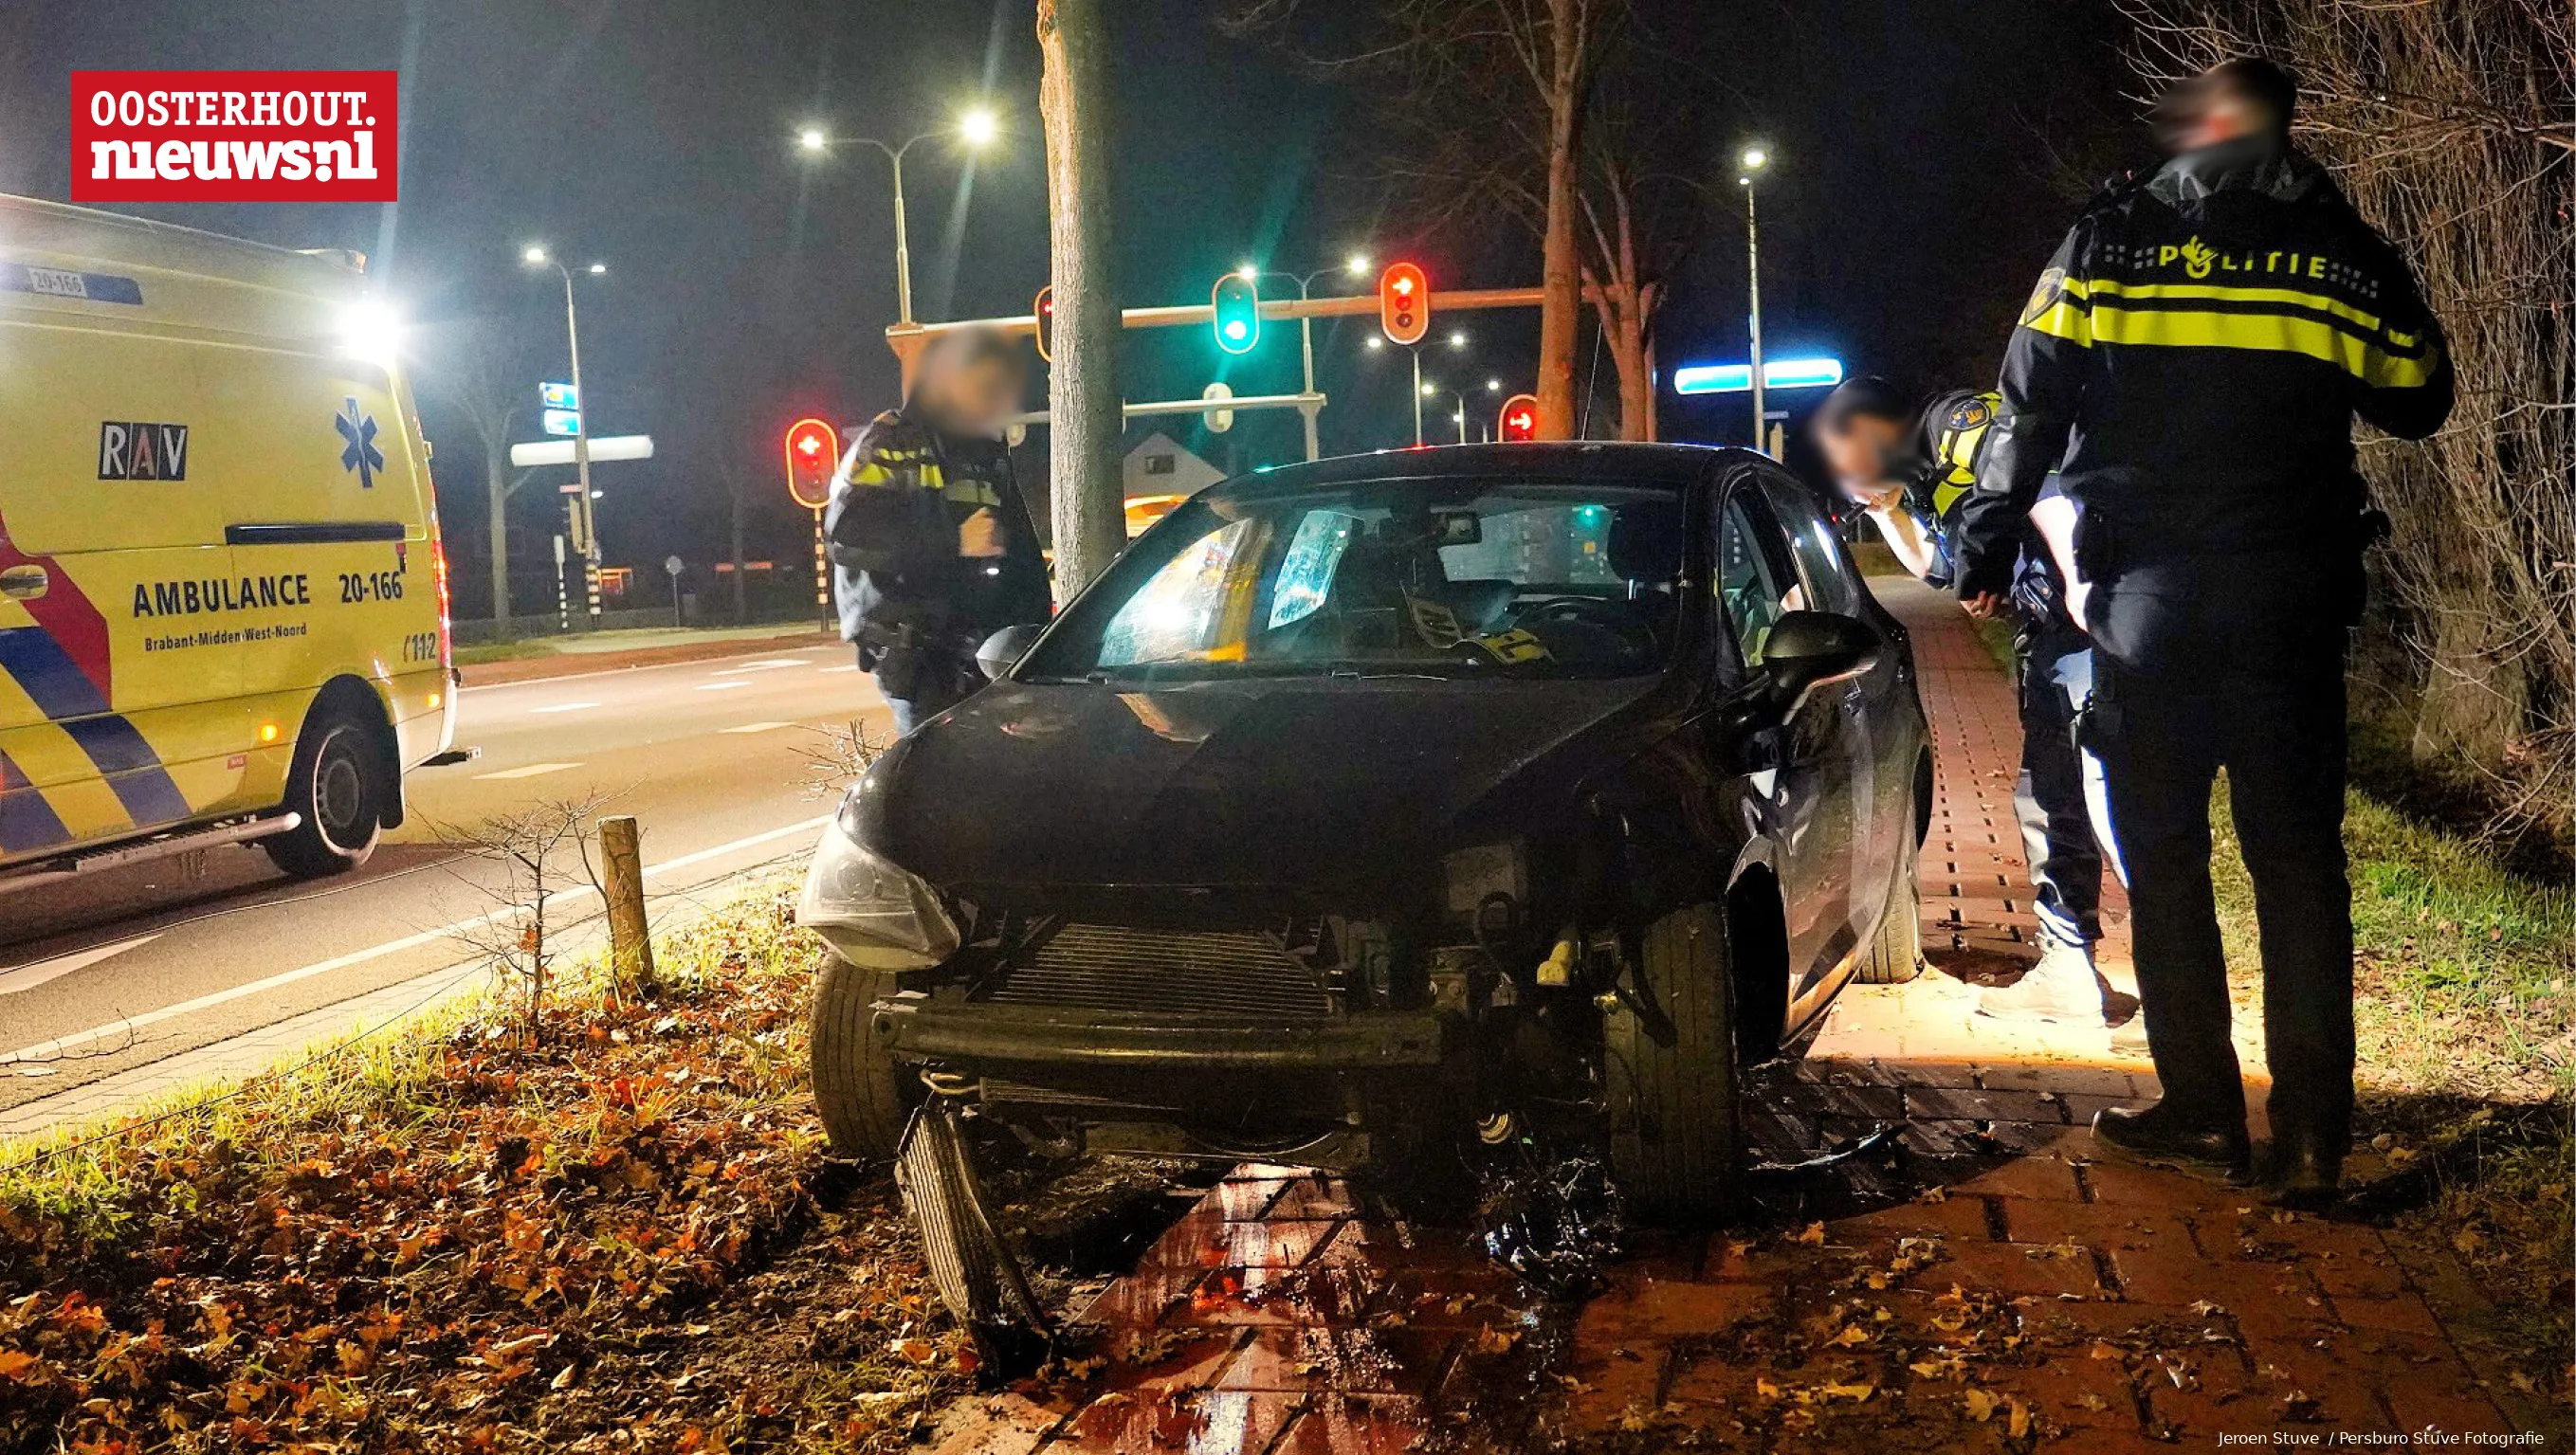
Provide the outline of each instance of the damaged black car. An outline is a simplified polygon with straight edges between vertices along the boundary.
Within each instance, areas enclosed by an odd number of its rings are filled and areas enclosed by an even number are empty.
[[[848,793],[817,851],[799,912],[836,950],[813,1006],[814,1089],[834,1146],[858,1157],[891,1157],[915,1108],[940,1096],[1049,1153],[1135,1152],[1403,1174],[1522,1130],[1596,1147],[1635,1212],[1676,1223],[1717,1216],[1737,1190],[1742,1069],[1801,1049],[1845,983],[1910,979],[1918,966],[1915,860],[1929,814],[1931,758],[1908,645],[1803,487],[1765,456],[1684,446],[1516,444],[1346,457],[1212,485],[1156,524],[1051,624],[1008,630],[985,647],[991,686],[889,749]]]

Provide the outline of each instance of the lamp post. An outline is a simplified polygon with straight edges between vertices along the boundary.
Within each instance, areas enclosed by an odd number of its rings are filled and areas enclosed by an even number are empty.
[[[523,250],[523,263],[530,267],[552,267],[560,274],[564,289],[571,378],[574,400],[574,457],[578,490],[568,512],[568,531],[583,556],[588,617],[595,626],[602,610],[599,586],[600,556],[589,471],[590,461],[587,428],[589,399],[583,394],[573,270],[554,257],[541,245],[531,245]],[[604,262],[593,262],[581,271],[599,277],[607,272]]]
[[[898,303],[898,326],[907,327],[914,324],[903,169],[905,155],[919,142],[953,134],[973,149],[980,149],[998,136],[998,120],[990,109],[978,106],[963,113],[953,125],[914,136],[897,146],[869,137],[847,138],[848,143],[873,147],[889,159],[892,173]],[[819,156],[829,151],[835,141],[821,126],[803,128],[797,139],[798,148],[809,156]]]
[[[1365,254],[1353,253],[1341,269],[1321,269],[1303,274],[1261,269],[1256,263],[1246,262],[1236,272],[1247,281],[1257,282],[1260,277],[1282,278],[1297,282],[1301,304],[1309,301],[1312,281],[1337,271],[1356,277],[1365,276],[1370,262]],[[1312,335],[1312,317],[1300,314],[1302,393],[1311,397],[1317,393]],[[1320,458],[1318,423],[1319,404],[1307,403],[1298,406],[1303,426],[1305,457],[1309,462]]]
[[[1751,384],[1755,449],[1765,448],[1767,420],[1764,391],[1755,177],[1766,169],[1769,160],[1766,148],[1756,145],[1744,148],[1740,160],[1743,170],[1738,179],[1745,194],[1747,226]]]

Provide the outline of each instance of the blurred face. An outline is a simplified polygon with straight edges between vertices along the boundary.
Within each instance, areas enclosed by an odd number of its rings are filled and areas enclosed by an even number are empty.
[[[986,356],[964,359],[935,352],[924,360],[914,393],[914,403],[937,427],[955,434],[989,437],[1001,435],[1006,421],[1020,412],[1024,382],[1023,368],[1005,357]]]
[[[1902,444],[1905,427],[1896,421],[1865,414],[1847,416],[1838,429],[1818,431],[1816,444],[1846,497],[1865,502],[1899,483],[1889,478],[1891,462]]]
[[[2165,146],[2172,152],[2192,151],[2267,132],[2276,124],[2269,106],[2237,85],[2222,79],[2204,79],[2188,86],[2169,102],[2161,128]]]

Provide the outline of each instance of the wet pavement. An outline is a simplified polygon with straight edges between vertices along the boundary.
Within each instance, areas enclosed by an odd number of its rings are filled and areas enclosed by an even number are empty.
[[[1588,1299],[1551,1299],[1482,1256],[1466,1233],[1403,1226],[1356,1206],[1345,1184],[1286,1168],[1247,1164],[1207,1191],[1136,1265],[1076,1311],[1091,1338],[1052,1378],[959,1403],[933,1443],[940,1452],[1191,1452],[1200,1455],[1557,1450],[2136,1451],[2217,1447],[2221,1436],[2328,1447],[2357,1436],[2511,1437],[2530,1426],[2501,1409],[2444,1321],[2478,1296],[2449,1269],[2363,1224],[2274,1211],[2242,1191],[2096,1159],[2085,1127],[2095,1109],[2153,1095],[2152,1069],[2113,1047],[2106,1029],[2013,1028],[1973,1016],[1974,982],[2016,973],[2034,954],[2025,876],[2009,803],[2019,744],[2010,687],[1952,605],[1921,590],[1880,583],[1881,595],[1912,627],[1939,754],[1938,803],[1923,870],[1927,974],[1910,986],[1852,988],[1806,1060],[1751,1077],[1747,1132],[1759,1158],[1791,1163],[1893,1126],[1892,1144],[1818,1170],[1757,1176],[1744,1224],[1706,1236],[1638,1236]],[[2126,907],[2114,893],[2105,958],[2117,983]]]

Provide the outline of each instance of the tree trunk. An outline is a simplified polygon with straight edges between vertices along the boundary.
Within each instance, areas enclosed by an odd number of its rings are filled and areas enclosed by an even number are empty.
[[[504,450],[507,446],[487,436],[484,442],[488,518],[487,537],[490,554],[491,616],[497,622],[505,622],[512,616],[509,578],[507,509],[509,486]]]
[[[1122,321],[1114,281],[1106,0],[1038,0],[1037,25],[1043,64],[1040,99],[1046,140],[1054,317],[1049,395],[1051,418],[1050,478],[1057,600],[1068,600],[1109,565],[1125,542],[1118,449],[1123,426],[1116,360]]]
[[[1543,287],[1534,430],[1537,440],[1571,439],[1575,420],[1575,367],[1581,294],[1581,267],[1576,234],[1576,196],[1582,81],[1587,39],[1576,0],[1548,0],[1551,73],[1547,85],[1549,138],[1542,261]]]

